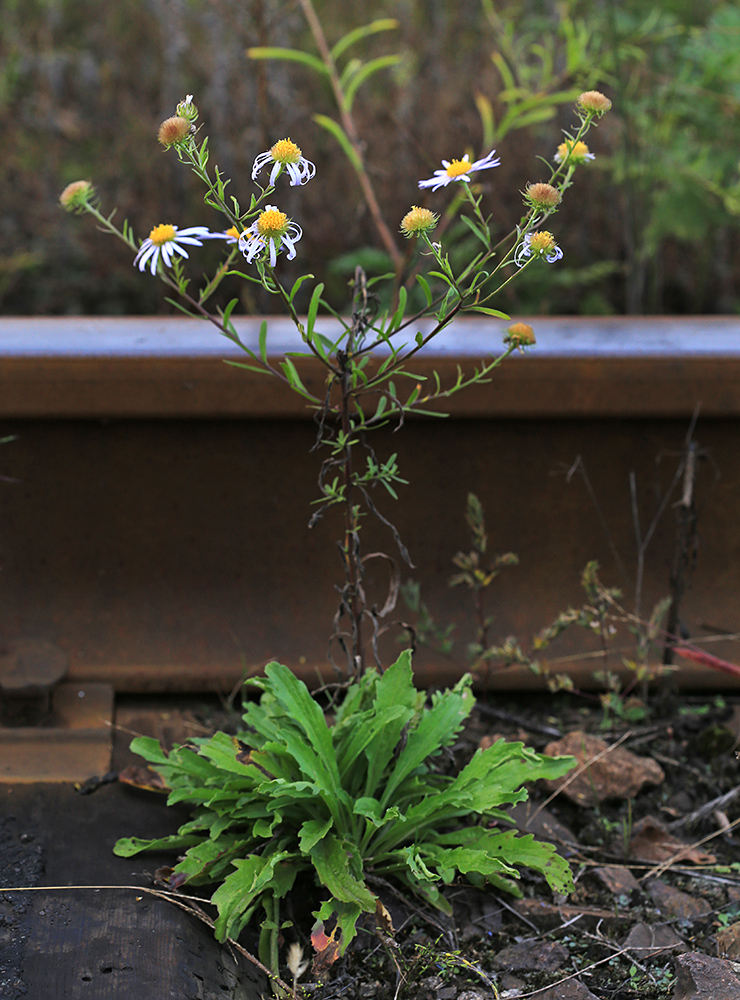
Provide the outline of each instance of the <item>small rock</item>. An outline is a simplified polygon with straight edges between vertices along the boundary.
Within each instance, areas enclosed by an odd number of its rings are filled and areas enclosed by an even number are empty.
[[[740,885],[726,885],[727,900],[730,905],[740,904]]]
[[[580,805],[592,805],[608,799],[632,799],[645,784],[659,785],[665,778],[664,772],[656,762],[648,758],[642,758],[621,747],[611,750],[604,741],[585,732],[576,731],[570,733],[561,740],[548,744],[544,752],[548,756],[571,755],[575,757],[579,766],[588,765],[574,780],[568,775],[544,783],[552,791],[562,789],[564,795]]]
[[[740,922],[736,922],[716,932],[718,957],[737,961],[740,960]]]
[[[660,913],[670,919],[691,921],[707,915],[711,910],[710,904],[704,898],[696,898],[657,879],[650,882],[647,887],[649,893]]]
[[[556,984],[551,987],[528,994],[533,1000],[599,1000],[583,983],[576,979],[571,979],[558,984]]]
[[[455,1000],[457,993],[457,988],[454,986],[448,986],[438,990],[436,996],[438,1000]]]
[[[617,866],[594,867],[592,874],[600,879],[605,886],[615,895],[623,895],[627,896],[641,891],[640,884],[628,868]]]
[[[674,989],[673,1000],[740,1000],[740,979],[735,967],[735,963],[696,952],[678,956],[676,960],[676,980]]]
[[[486,994],[473,990],[465,990],[458,994],[457,1000],[490,1000],[490,994]]]
[[[625,950],[635,954],[636,959],[645,959],[664,952],[680,953],[688,951],[686,944],[670,926],[661,924],[653,926],[643,923],[638,923],[632,929],[622,945]]]
[[[526,985],[524,981],[513,975],[504,973],[501,978],[501,990],[499,994],[500,997],[512,997],[517,996],[526,991]]]
[[[569,951],[564,945],[554,942],[524,942],[506,947],[495,956],[492,961],[494,968],[517,972],[534,971],[557,971],[569,958]]]

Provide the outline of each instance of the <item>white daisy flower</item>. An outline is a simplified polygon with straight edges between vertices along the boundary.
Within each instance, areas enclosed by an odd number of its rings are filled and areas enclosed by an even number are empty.
[[[516,252],[514,257],[514,261],[518,267],[522,267],[527,262],[527,258],[536,257],[541,257],[551,264],[563,257],[563,250],[558,247],[552,234],[544,230],[526,234]]]
[[[488,155],[471,163],[467,154],[460,160],[447,161],[441,160],[444,169],[436,170],[432,178],[418,182],[419,188],[430,188],[434,191],[451,183],[458,181],[469,182],[471,173],[495,167],[500,165],[500,159],[496,158],[494,149]]]
[[[152,229],[148,238],[144,240],[135,258],[134,263],[142,273],[149,262],[151,274],[155,276],[160,255],[165,266],[171,266],[173,253],[188,258],[188,253],[181,244],[201,246],[204,239],[219,238],[220,234],[213,234],[205,227],[200,226],[184,229],[168,224],[160,224]]]
[[[274,186],[278,177],[284,170],[288,172],[291,186],[298,186],[306,183],[315,175],[316,169],[315,165],[304,157],[300,148],[291,139],[287,138],[278,141],[267,151],[258,155],[254,163],[252,171],[252,181],[256,179],[262,168],[271,163],[273,164],[269,179],[269,186]]]
[[[283,248],[287,248],[287,259],[292,260],[296,255],[295,244],[302,236],[302,229],[274,206],[267,205],[256,221],[241,234],[238,241],[239,248],[249,263],[263,251],[268,248],[270,266],[275,267],[278,252]]]

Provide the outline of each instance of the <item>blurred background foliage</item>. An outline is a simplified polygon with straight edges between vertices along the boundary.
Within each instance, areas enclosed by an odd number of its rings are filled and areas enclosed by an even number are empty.
[[[455,192],[420,192],[416,185],[445,159],[497,150],[503,166],[479,176],[485,206],[503,235],[523,213],[519,191],[548,175],[536,156],[551,159],[565,129],[573,126],[572,102],[581,90],[597,87],[612,97],[614,108],[592,135],[596,161],[582,169],[551,227],[566,255],[557,267],[530,268],[499,304],[510,313],[736,313],[740,308],[740,9],[734,0],[663,0],[658,7],[633,0],[313,0],[331,46],[351,29],[383,17],[398,23],[360,39],[337,58],[346,86],[357,87],[350,114],[362,142],[365,170],[401,254],[410,248],[397,233],[399,220],[414,202],[441,211]],[[220,227],[221,221],[203,202],[198,183],[155,140],[158,125],[188,92],[194,95],[215,162],[231,177],[235,195],[248,200],[252,159],[279,138],[289,135],[318,166],[318,177],[304,189],[281,189],[279,203],[305,230],[294,272],[313,271],[337,309],[349,302],[348,278],[358,261],[371,273],[388,270],[389,259],[355,172],[325,118],[342,121],[327,76],[306,63],[248,55],[256,47],[281,47],[319,54],[299,0],[0,0],[0,311],[5,314],[143,314],[169,312],[159,282],[134,270],[124,247],[58,209],[58,194],[70,180],[91,179],[102,197],[102,209],[129,218],[139,239],[160,222]],[[243,283],[222,290],[242,297],[244,311],[269,312],[274,304]],[[217,246],[205,246],[198,262],[216,263]],[[468,239],[467,230],[449,228],[451,241]]]

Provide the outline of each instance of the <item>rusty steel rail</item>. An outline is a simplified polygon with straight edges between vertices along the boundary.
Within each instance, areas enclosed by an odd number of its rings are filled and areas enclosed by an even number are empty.
[[[0,417],[51,418],[144,417],[155,418],[305,418],[311,415],[304,402],[276,380],[223,363],[243,359],[243,353],[208,324],[181,317],[0,317]],[[702,416],[740,416],[740,317],[550,317],[529,319],[536,331],[538,346],[525,357],[516,356],[501,368],[489,384],[474,386],[447,402],[452,417],[686,417],[701,403]],[[454,379],[458,364],[469,366],[500,348],[505,322],[466,318],[455,322],[413,366],[423,376],[436,369],[447,384]],[[273,358],[302,347],[291,322],[282,317],[269,318],[268,351]],[[307,387],[322,395],[323,371],[315,361],[296,359],[296,364]],[[256,351],[261,317],[245,317],[235,323],[244,343]],[[321,320],[322,329],[329,337],[340,333],[335,320]]]

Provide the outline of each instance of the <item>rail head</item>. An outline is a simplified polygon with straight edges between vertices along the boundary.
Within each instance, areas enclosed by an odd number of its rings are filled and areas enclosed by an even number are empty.
[[[309,418],[312,412],[281,383],[223,362],[244,359],[244,353],[209,323],[175,316],[165,317],[0,317],[0,416],[7,418]],[[556,317],[524,318],[534,326],[538,345],[525,356],[512,357],[487,384],[475,386],[449,401],[451,416],[475,418],[554,418],[685,417],[701,404],[703,417],[740,417],[740,317],[711,316],[707,317]],[[443,379],[453,380],[458,365],[469,366],[499,350],[507,323],[482,318],[458,320],[442,333],[413,367],[424,377],[436,369]],[[283,317],[268,317],[268,354],[274,358],[303,347],[291,322]],[[256,351],[262,317],[243,317],[236,324],[241,341]],[[297,359],[302,376],[321,394],[324,373],[318,364]],[[338,337],[341,327],[330,318],[322,332]]]

